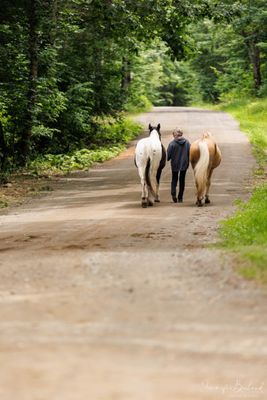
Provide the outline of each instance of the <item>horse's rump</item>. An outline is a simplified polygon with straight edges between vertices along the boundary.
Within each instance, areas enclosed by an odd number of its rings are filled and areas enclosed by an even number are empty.
[[[212,137],[210,133],[204,133],[201,139],[199,139],[193,142],[190,147],[190,161],[192,166],[194,170],[200,158],[204,156],[207,157],[206,150],[207,149],[208,149],[209,157],[209,163],[208,167],[213,168],[215,168],[220,164],[221,160],[221,152],[218,146]],[[203,154],[202,156],[201,154],[201,149]]]

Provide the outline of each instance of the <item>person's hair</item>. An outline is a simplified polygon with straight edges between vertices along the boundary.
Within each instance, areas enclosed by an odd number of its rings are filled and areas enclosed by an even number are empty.
[[[183,131],[180,129],[176,128],[173,132],[173,136],[175,137],[179,137],[183,136]]]

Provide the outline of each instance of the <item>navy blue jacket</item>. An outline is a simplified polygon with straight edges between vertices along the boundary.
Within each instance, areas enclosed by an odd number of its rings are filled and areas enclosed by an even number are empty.
[[[190,144],[188,140],[182,137],[178,139],[175,139],[171,142],[170,143],[167,150],[167,161],[171,160],[171,167],[172,171],[184,171],[188,169],[189,163],[189,156]]]

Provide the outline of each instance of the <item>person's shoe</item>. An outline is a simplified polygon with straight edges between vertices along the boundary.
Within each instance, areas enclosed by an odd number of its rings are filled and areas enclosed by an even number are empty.
[[[178,199],[178,203],[183,203],[183,199],[179,198],[181,199]]]
[[[172,196],[172,199],[174,203],[177,203],[177,198],[174,196]]]

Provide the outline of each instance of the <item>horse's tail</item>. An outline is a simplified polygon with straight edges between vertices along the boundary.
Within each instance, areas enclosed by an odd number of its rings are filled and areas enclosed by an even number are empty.
[[[166,162],[167,156],[165,147],[161,144],[161,153],[162,153],[160,162],[158,168],[156,176],[157,183],[159,186],[161,174],[166,164]]]
[[[207,175],[209,162],[210,161],[208,145],[207,144],[203,139],[199,143],[200,156],[194,170],[195,179],[199,198],[203,196],[205,191],[207,179]]]

